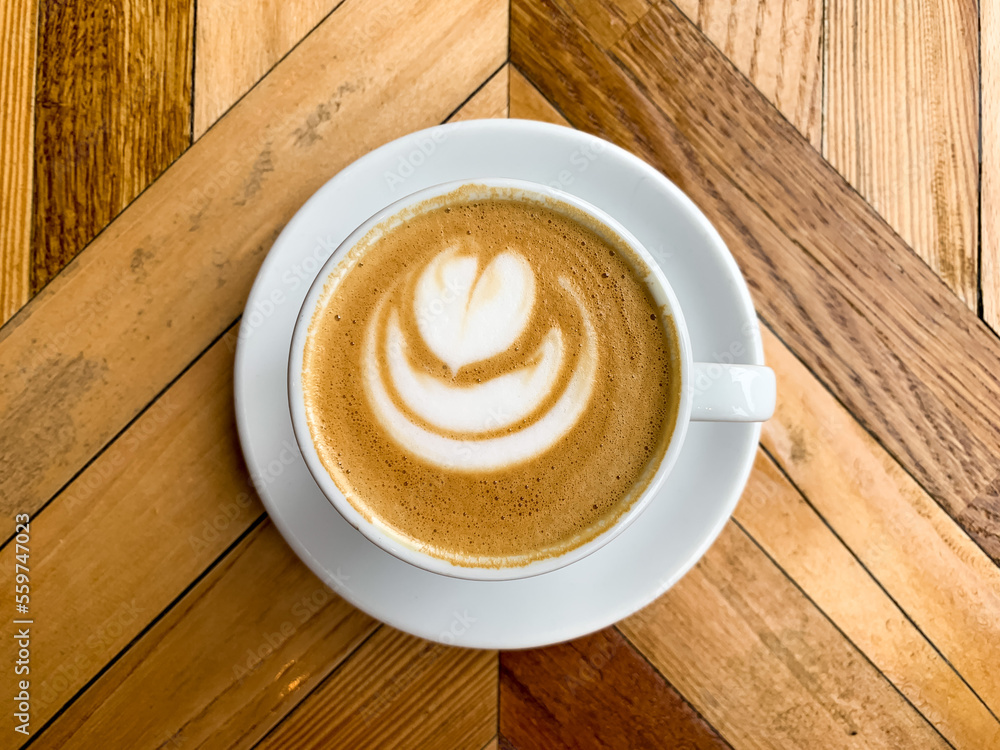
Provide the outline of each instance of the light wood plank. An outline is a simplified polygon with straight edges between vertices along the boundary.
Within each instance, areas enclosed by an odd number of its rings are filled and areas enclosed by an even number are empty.
[[[927,0],[917,3],[900,3],[889,0],[829,0],[827,8],[824,155],[860,192],[973,311],[977,309],[977,268],[978,114],[977,0]]]
[[[496,118],[506,118],[508,114],[508,98],[510,71],[510,66],[506,64],[495,73],[462,107],[449,121],[456,122],[473,119]]]
[[[194,0],[113,0],[96,4],[88,0],[42,3],[39,24],[39,57],[36,109],[32,287],[36,293],[190,145]]]
[[[981,142],[981,275],[983,318],[1000,335],[1000,6],[994,2],[982,2],[980,6],[982,91]]]
[[[566,126],[570,125],[558,111],[516,67],[511,66],[510,93],[510,118],[532,119]]]
[[[820,148],[822,131],[822,44],[823,0],[675,0],[676,4],[726,56],[802,134],[816,148]]]
[[[41,738],[47,746],[63,748],[123,748],[202,746],[250,748],[300,702],[377,627],[374,621],[329,591],[293,553],[269,521],[250,534],[201,582],[50,726]]]
[[[194,79],[194,139],[198,138],[276,63],[343,0],[261,0],[251,3],[242,3],[231,0],[198,0],[197,7]]]
[[[659,600],[620,624],[620,629],[734,747],[898,748],[902,747],[945,748],[949,745],[933,729],[800,592],[739,528],[730,523],[700,563]]]
[[[235,330],[215,345],[50,504],[32,523],[31,610],[40,627],[33,632],[32,649],[35,674],[32,713],[36,728],[41,726],[118,652],[135,637],[263,513],[239,453],[232,396],[232,371],[236,337]],[[0,584],[12,588],[15,547],[9,543],[1,553]],[[1,637],[12,638],[15,627],[9,619],[0,624]]]
[[[15,327],[0,329],[0,451],[6,466],[0,477],[0,505],[10,517],[14,507],[29,512],[40,506],[239,314],[259,265],[274,238],[295,211],[327,179],[363,153],[395,137],[441,121],[505,61],[507,5],[501,0],[390,3],[347,1],[111,225],[73,265],[37,297]],[[378,29],[365,56],[349,55],[353,38],[391,10],[398,22]]]
[[[957,654],[964,659],[953,668],[911,621],[912,614],[901,609],[848,549],[788,481],[770,459],[761,453],[756,461],[754,478],[737,507],[735,518],[835,625],[955,747],[973,748],[1000,746],[1000,724],[954,669],[970,667],[970,659],[981,659],[970,676],[981,679],[997,642],[981,646],[975,640],[992,634],[983,631],[957,634],[965,650]],[[921,594],[938,583],[946,566],[930,565],[924,556],[911,554],[905,559],[919,583],[916,587]],[[828,492],[822,485],[837,482],[836,476],[843,474],[828,465],[822,475],[814,464],[810,498]],[[936,613],[951,631],[964,620],[957,607],[937,606]],[[933,593],[917,600],[916,616],[925,621],[927,599],[945,598]],[[852,451],[849,455],[856,465],[865,463],[868,454]],[[962,588],[964,580],[948,585],[948,593]],[[789,377],[785,370],[778,373],[782,386]],[[932,625],[932,636],[940,636],[943,628]],[[898,580],[898,573],[887,576],[889,586]],[[955,636],[938,643],[954,646]],[[968,597],[969,592],[960,590],[955,598]],[[912,550],[908,528],[904,537]],[[812,450],[815,441],[809,440],[807,450]],[[985,617],[989,606],[978,610]],[[872,573],[882,574],[882,566]],[[956,531],[954,523],[944,519]]]
[[[629,148],[671,177],[709,216],[736,257],[755,297],[761,315],[808,366],[995,561],[1000,561],[1000,493],[995,456],[1000,455],[1000,341],[956,297],[788,123],[776,115],[760,94],[669,4],[654,6],[609,53],[598,48],[547,0],[523,0],[513,5],[512,60],[575,123]]]
[[[497,731],[497,652],[446,647],[382,626],[347,663],[307,698],[287,719],[258,746],[262,750],[292,748],[361,748],[406,747],[448,750],[480,750]]]
[[[0,228],[0,326],[27,302],[30,296],[31,243],[35,83],[38,0],[9,0],[0,7],[0,54],[4,62],[0,70]]]
[[[1000,687],[993,664],[1000,663],[1000,570],[892,458],[874,440],[770,332],[765,332],[766,361],[779,373],[780,399],[775,417],[765,424],[762,441],[830,526],[927,637],[995,713],[1000,715]],[[917,652],[899,644],[900,670],[914,672],[908,687],[927,695],[935,713],[946,715],[951,684],[913,668]],[[843,622],[846,631],[851,620],[872,614],[873,622],[880,624],[884,619],[865,607]],[[898,671],[890,652],[876,662],[888,673]],[[883,637],[895,639],[901,636],[902,626],[895,617]],[[823,568],[817,568],[813,575],[824,576]],[[931,698],[940,688],[945,694]]]
[[[767,363],[777,372],[781,397],[775,417],[766,424],[762,440],[802,487],[809,486],[812,505],[808,504],[762,453],[758,457],[752,482],[736,509],[735,518],[836,625],[956,747],[984,747],[1000,743],[1000,723],[918,628],[931,624],[930,637],[953,633],[949,646],[958,646],[960,667],[990,664],[999,658],[991,644],[1000,643],[1000,634],[949,627],[954,623],[1000,623],[1000,611],[994,611],[1000,591],[1000,573],[983,554],[864,431],[766,327],[763,332]],[[836,489],[843,474],[829,468],[836,465],[873,466],[903,477],[924,500],[911,510],[906,529],[924,527],[929,516],[947,535],[934,533],[921,535],[921,549],[932,550],[931,559],[949,559],[952,567],[943,576],[951,581],[930,608],[924,596],[925,557],[910,554],[907,534],[895,534],[901,544],[892,559],[896,569],[886,576],[890,589],[871,575],[883,576],[883,566],[866,569],[824,521],[812,507],[825,508],[830,502],[852,514],[857,502],[906,501],[899,488],[874,487],[866,498],[837,496],[828,500],[830,476]],[[537,111],[545,121],[569,124],[522,75],[525,97],[511,98],[511,116],[529,118]],[[800,468],[793,465],[810,453],[832,450],[824,444],[831,441],[842,448],[821,468],[815,463]],[[889,596],[898,597],[900,572],[913,584],[910,592],[902,592],[907,612]],[[876,546],[889,545],[877,524],[856,527],[878,536]],[[871,470],[856,473],[872,477]],[[973,678],[983,678],[981,668]],[[963,641],[955,645],[954,634]]]

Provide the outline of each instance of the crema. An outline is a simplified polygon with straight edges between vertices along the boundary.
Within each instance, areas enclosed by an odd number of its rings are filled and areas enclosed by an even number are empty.
[[[567,206],[534,201],[499,191],[486,199],[453,194],[395,216],[375,228],[335,267],[311,321],[304,353],[303,384],[309,428],[322,463],[346,498],[362,515],[413,547],[460,565],[513,566],[564,553],[606,530],[639,497],[661,460],[676,419],[678,396],[676,334],[655,303],[629,248],[608,230]]]

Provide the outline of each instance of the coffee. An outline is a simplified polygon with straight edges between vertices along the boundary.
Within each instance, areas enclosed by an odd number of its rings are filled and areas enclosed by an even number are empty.
[[[341,260],[326,284],[307,331],[302,377],[307,423],[320,460],[349,502],[369,521],[424,552],[460,565],[483,567],[514,566],[565,553],[607,530],[640,497],[664,454],[676,420],[679,396],[677,338],[637,269],[643,266],[619,237],[571,207],[494,189],[485,197],[464,189],[410,208],[376,227]]]

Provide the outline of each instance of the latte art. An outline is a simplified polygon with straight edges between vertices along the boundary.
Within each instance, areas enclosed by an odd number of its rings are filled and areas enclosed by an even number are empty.
[[[670,331],[624,244],[565,211],[514,196],[474,197],[452,194],[378,226],[344,257],[328,280],[311,320],[303,354],[302,381],[306,418],[320,461],[349,503],[364,517],[406,544],[456,564],[483,567],[515,566],[560,554],[593,539],[628,510],[652,478],[676,421],[679,387],[674,375],[677,355]]]
[[[374,412],[388,434],[408,451],[434,465],[454,470],[481,471],[510,467],[546,452],[576,424],[592,395],[598,356],[595,330],[581,298],[564,276],[558,283],[575,302],[584,331],[581,355],[562,395],[534,422],[523,424],[554,393],[565,358],[564,339],[558,326],[549,329],[540,345],[517,370],[470,385],[455,385],[453,377],[438,377],[418,371],[411,363],[397,308],[386,312],[386,300],[380,302],[370,322],[363,346],[363,375]],[[507,352],[522,337],[535,305],[535,277],[527,261],[518,252],[502,252],[478,275],[479,259],[449,249],[436,256],[419,276],[412,306],[423,341],[449,368],[452,376],[463,366]],[[507,435],[483,438],[476,437],[503,427],[510,428]],[[398,396],[399,406],[390,394],[389,387]],[[418,417],[423,425],[413,420],[406,412]],[[378,339],[384,342],[380,357]],[[387,365],[383,374],[380,361]]]

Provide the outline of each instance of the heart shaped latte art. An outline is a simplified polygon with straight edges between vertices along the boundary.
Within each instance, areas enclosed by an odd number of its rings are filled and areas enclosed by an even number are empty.
[[[495,257],[478,278],[479,258],[460,254],[454,248],[439,253],[428,265],[417,282],[414,297],[414,310],[421,335],[431,351],[455,373],[462,367],[497,355],[508,349],[521,334],[529,319],[534,305],[535,289],[534,273],[525,258],[518,253],[508,250]]]
[[[557,399],[555,392],[566,365],[565,337],[558,327],[550,328],[534,351],[527,352],[520,366],[484,381],[460,386],[454,377],[461,368],[508,352],[531,322],[537,285],[530,265],[520,253],[509,249],[495,256],[479,274],[480,259],[448,248],[434,257],[420,273],[415,284],[411,310],[424,345],[450,370],[450,377],[438,377],[414,366],[400,317],[410,311],[390,305],[391,290],[384,295],[371,318],[363,344],[362,371],[366,392],[382,428],[404,449],[428,462],[451,470],[480,471],[508,467],[540,455],[567,434],[583,414],[593,390],[598,358],[595,330],[581,298],[565,276],[558,283],[578,308],[582,339],[573,370]],[[550,405],[543,415],[535,413],[545,403]],[[506,428],[508,433],[497,436],[496,431]]]

